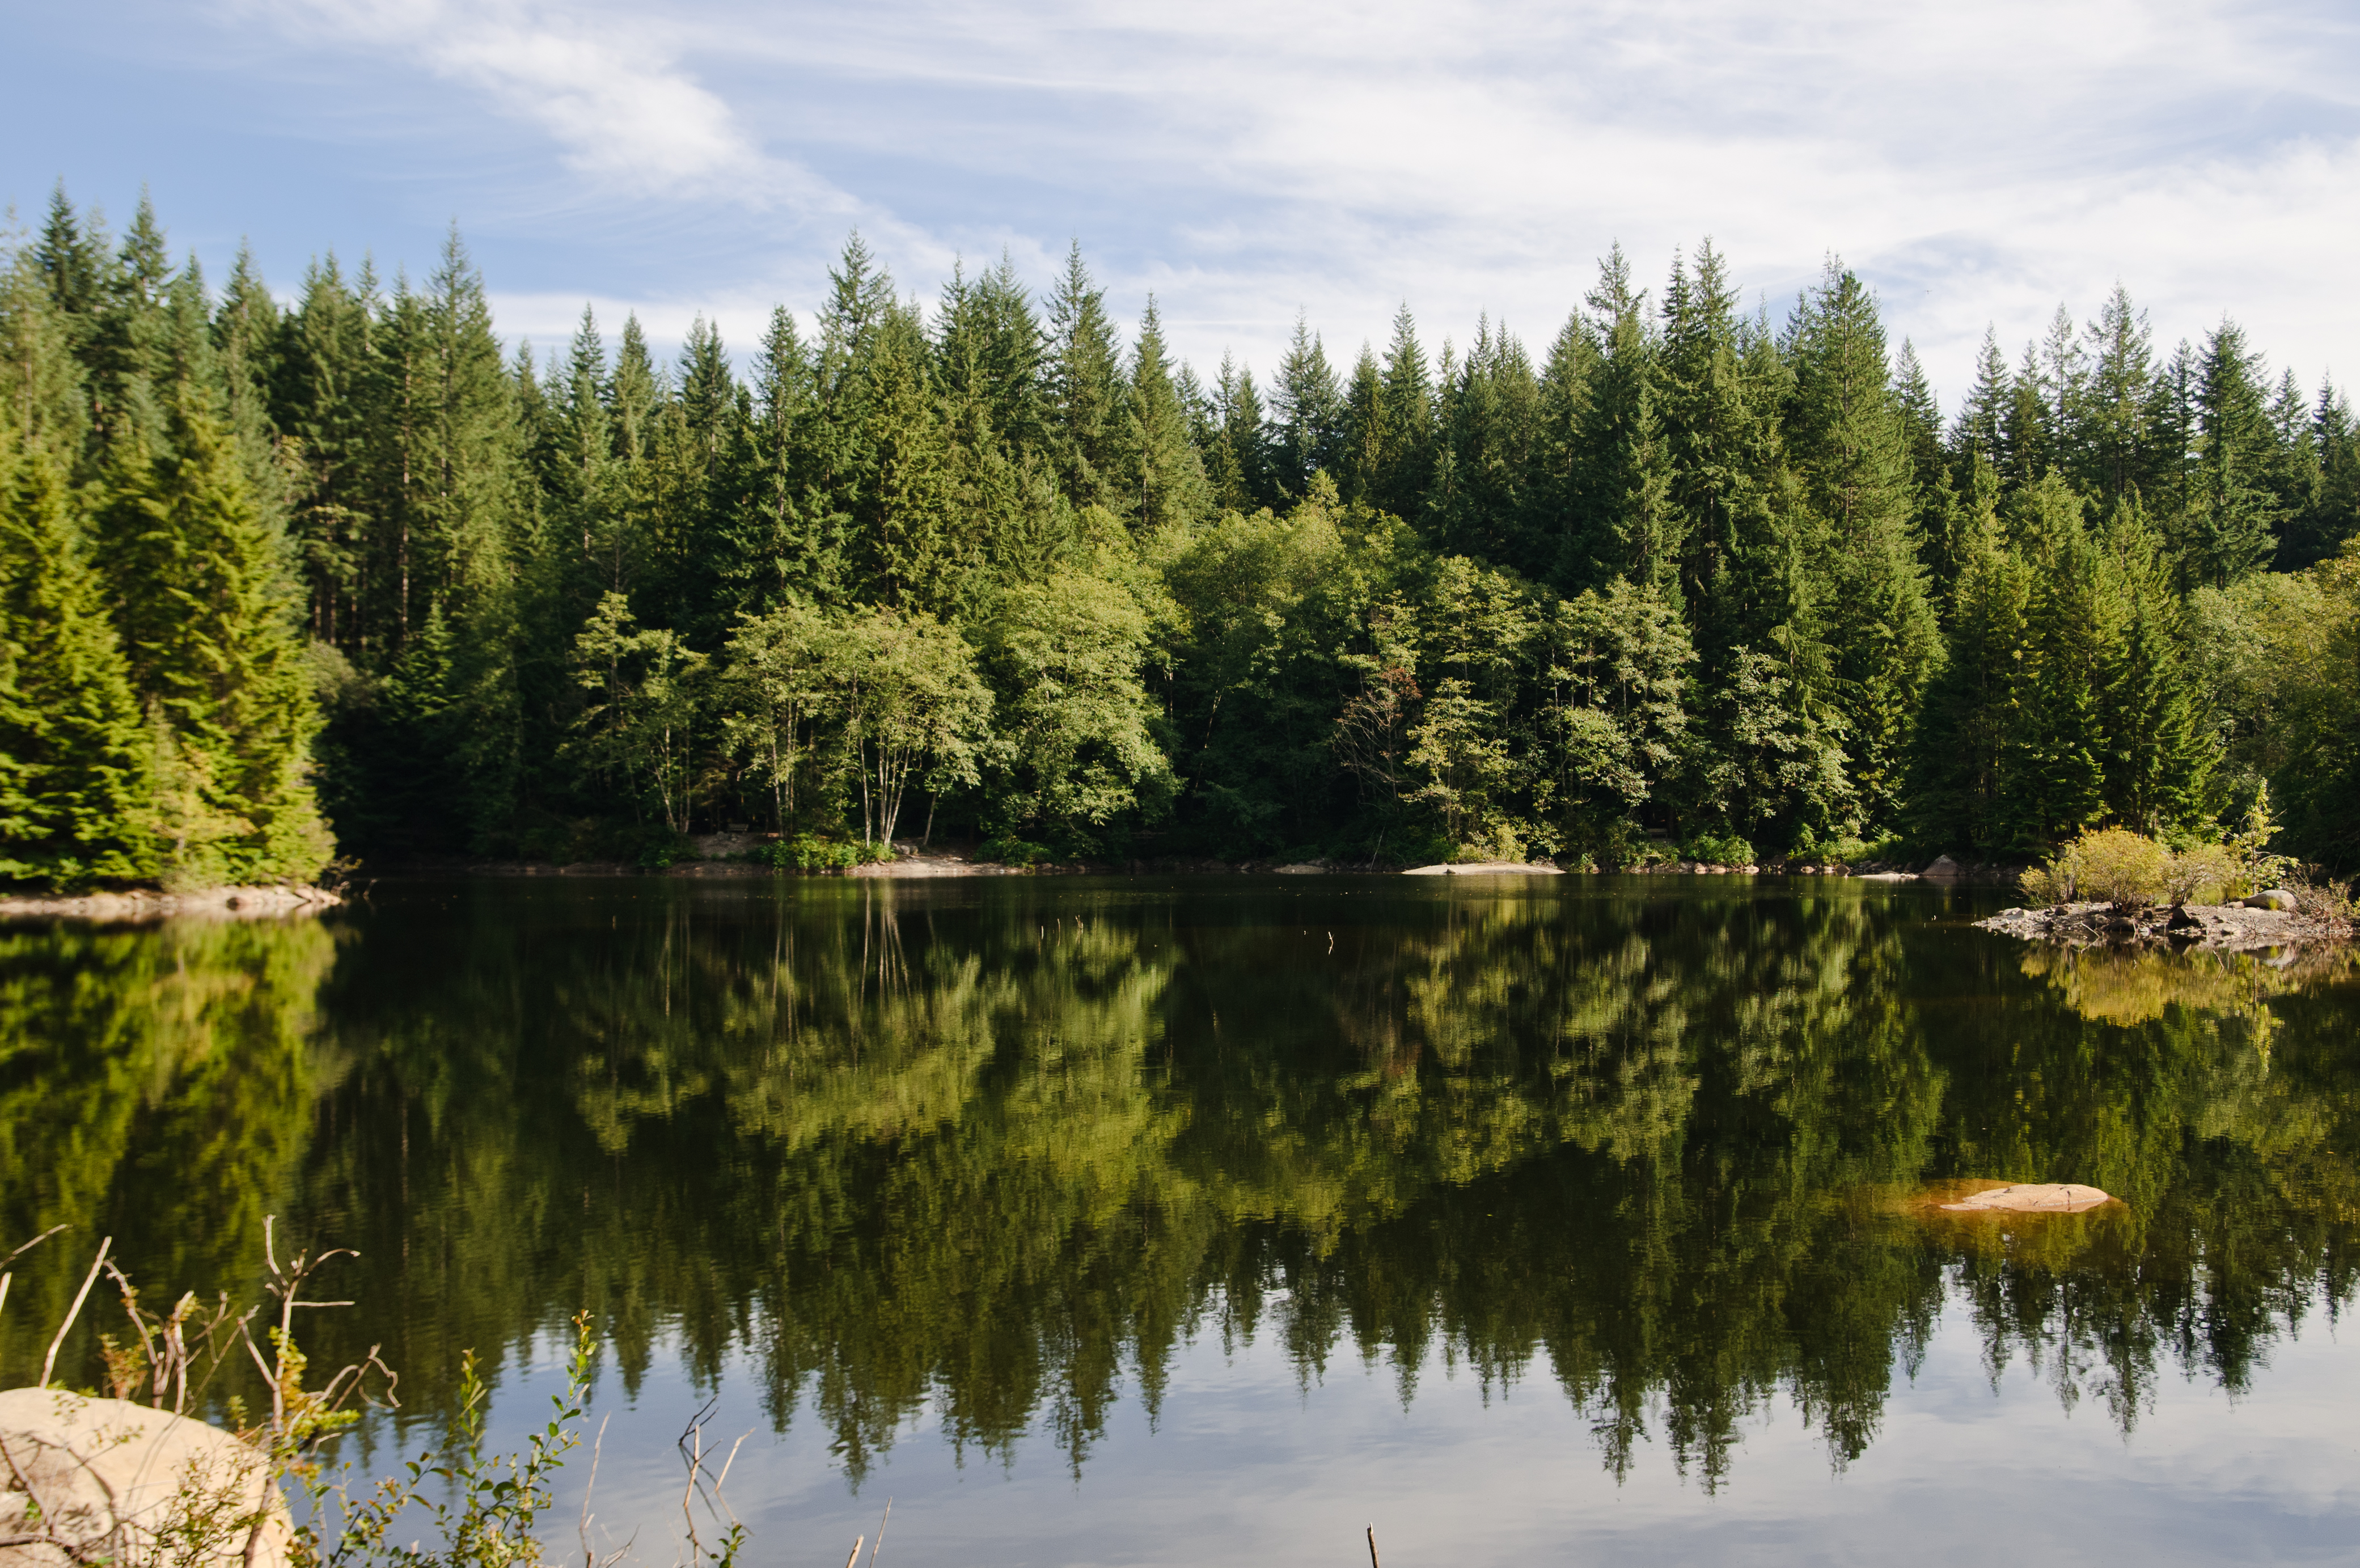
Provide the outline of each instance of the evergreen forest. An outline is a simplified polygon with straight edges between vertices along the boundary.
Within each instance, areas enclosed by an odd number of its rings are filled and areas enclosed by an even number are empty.
[[[2345,396],[2272,373],[2234,321],[2168,346],[2120,286],[2086,321],[2066,309],[2016,356],[1987,334],[1972,387],[1948,414],[1862,281],[1836,261],[1778,317],[1756,309],[1710,241],[1645,284],[1619,249],[1538,355],[1499,322],[1434,347],[1404,304],[1384,342],[1334,355],[1305,319],[1274,369],[1175,364],[1151,298],[1133,326],[1117,322],[1077,247],[1045,290],[1000,263],[907,295],[855,235],[806,315],[780,307],[759,343],[732,349],[702,320],[662,364],[636,321],[583,320],[566,345],[505,344],[457,231],[422,280],[323,258],[282,296],[244,255],[217,287],[172,250],[146,199],[121,235],[60,192],[0,270],[0,878],[51,886],[308,880],[334,860],[672,858],[690,834],[746,823],[805,866],[921,837],[970,839],[1006,860],[1525,858],[1617,866],[1676,845],[1710,861],[1860,855],[1870,843],[2022,857],[2103,822],[2185,841],[2215,836],[2267,795],[2296,854],[2345,865],[2360,857],[2360,443]]]

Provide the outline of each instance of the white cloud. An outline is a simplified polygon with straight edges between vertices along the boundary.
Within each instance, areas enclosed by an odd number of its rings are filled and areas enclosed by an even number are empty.
[[[1202,364],[1229,345],[1268,367],[1301,304],[1340,354],[1383,332],[1395,302],[1408,297],[1434,343],[1487,312],[1545,342],[1617,238],[1648,275],[1708,233],[1777,311],[1834,251],[1879,284],[1896,335],[1913,334],[1946,392],[1961,388],[1986,319],[2014,345],[2038,331],[2060,299],[2086,316],[2118,277],[2171,339],[2233,313],[2309,378],[2333,362],[2360,376],[2360,302],[2339,276],[2360,188],[2360,49],[2349,16],[2297,0],[2005,0],[1968,8],[1694,0],[1685,4],[1230,0],[1158,7],[1126,0],[915,0],[857,6],[700,0],[663,15],[597,3],[450,6],[434,0],[255,0],[283,24],[403,58],[543,128],[596,203],[689,204],[768,254],[757,275],[713,276],[711,260],[685,247],[666,299],[740,299],[770,289],[802,308],[816,302],[822,242],[857,220],[909,283],[931,288],[956,251],[988,258],[1008,245],[1037,279],[1078,233],[1127,313],[1154,288],[1179,347]],[[580,257],[580,288],[601,291],[595,248]]]

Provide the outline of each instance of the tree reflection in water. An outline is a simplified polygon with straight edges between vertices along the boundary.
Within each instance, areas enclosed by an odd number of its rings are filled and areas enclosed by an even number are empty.
[[[1937,921],[1938,898],[1825,888],[1633,893],[1589,879],[1519,891],[1337,879],[1308,887],[1255,883],[418,884],[334,922],[0,934],[0,1214],[17,1235],[63,1218],[104,1226],[153,1287],[251,1289],[260,1213],[277,1207],[304,1237],[357,1246],[354,1313],[322,1316],[318,1355],[338,1361],[383,1341],[414,1420],[447,1416],[460,1346],[497,1360],[587,1304],[633,1390],[663,1343],[709,1383],[738,1350],[762,1369],[772,1419],[824,1421],[855,1480],[923,1407],[960,1448],[1006,1457],[1028,1430],[1053,1431],[1077,1474],[1126,1387],[1156,1412],[1175,1348],[1192,1335],[1275,1335],[1307,1380],[1340,1352],[1392,1365],[1404,1402],[1437,1348],[1493,1387],[1546,1373],[1589,1415],[1618,1475],[1652,1433],[1710,1487],[1729,1472],[1742,1419],[1784,1391],[1841,1464],[1863,1452],[1944,1310],[1972,1312],[1994,1370],[2027,1353],[2067,1403],[2094,1398],[2128,1431],[2167,1368],[2245,1387],[2276,1336],[2352,1290],[2356,994],[2348,954],[2297,960],[2049,954]],[[1928,1223],[1900,1199],[1950,1177],[2091,1182],[2125,1202],[2080,1217]],[[82,1266],[61,1255],[26,1275],[0,1348],[15,1376]]]

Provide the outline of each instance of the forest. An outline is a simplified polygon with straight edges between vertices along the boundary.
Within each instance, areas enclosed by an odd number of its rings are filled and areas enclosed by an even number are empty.
[[[2167,348],[2121,286],[2084,322],[2066,309],[2015,358],[1987,334],[1972,387],[1948,416],[1863,282],[1836,260],[1775,320],[1707,241],[1647,286],[1618,247],[1538,357],[1501,322],[1431,350],[1405,303],[1383,345],[1333,357],[1306,319],[1264,382],[1228,357],[1207,377],[1172,357],[1153,301],[1126,330],[1076,248],[1037,293],[1007,260],[907,295],[854,235],[807,315],[782,306],[738,357],[701,318],[672,364],[659,363],[638,321],[583,321],[566,345],[505,344],[457,230],[422,280],[324,256],[282,297],[244,254],[217,289],[172,250],[146,198],[120,236],[60,192],[0,261],[0,878],[54,886],[309,880],[334,861],[674,859],[690,833],[748,824],[781,866],[846,864],[916,837],[970,839],[1005,861],[1541,858],[1610,868],[1681,850],[1711,861],[1861,855],[1873,844],[2024,858],[2103,822],[2194,842],[2269,802],[2289,850],[2333,865],[2360,860],[2360,443],[2344,395],[2277,377],[2233,319]]]

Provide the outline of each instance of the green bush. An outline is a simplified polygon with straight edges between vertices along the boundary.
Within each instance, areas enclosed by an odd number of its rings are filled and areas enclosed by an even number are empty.
[[[778,869],[812,872],[849,870],[858,865],[889,860],[895,854],[890,845],[830,839],[803,832],[790,839],[774,839],[748,853],[746,859]]]
[[[2083,901],[2104,903],[2129,913],[2147,908],[2170,894],[2174,858],[2166,845],[2125,828],[2112,828],[2084,833],[2060,849],[2045,866],[2033,868],[2023,877],[2022,887],[2027,901],[2037,905]]]
[[[1681,858],[1701,863],[1737,866],[1756,863],[1757,858],[1754,847],[1743,838],[1736,836],[1699,835],[1683,841]]]
[[[1024,840],[1013,835],[1003,835],[986,840],[977,850],[976,859],[1021,868],[1045,863],[1052,860],[1052,852],[1047,847]]]

